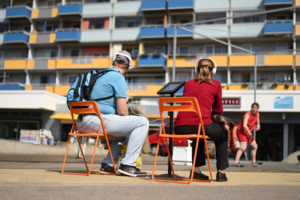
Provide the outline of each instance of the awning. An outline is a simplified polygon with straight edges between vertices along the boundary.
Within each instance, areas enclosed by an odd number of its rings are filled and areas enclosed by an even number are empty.
[[[57,119],[63,120],[62,119],[68,120],[72,120],[71,115],[70,113],[55,113],[54,115],[50,116],[50,118]],[[77,120],[78,115],[76,114],[75,113],[74,119]]]

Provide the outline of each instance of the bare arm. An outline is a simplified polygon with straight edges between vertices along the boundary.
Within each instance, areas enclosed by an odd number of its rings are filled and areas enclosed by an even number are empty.
[[[126,101],[127,103],[126,98],[120,97],[116,97],[117,105],[117,109],[118,115],[122,116],[126,116],[128,115],[128,111]]]
[[[252,137],[252,134],[249,129],[247,125],[248,124],[249,116],[250,115],[246,114],[244,115],[243,126],[244,130],[248,133],[249,137]]]
[[[260,121],[259,116],[260,118],[259,114],[258,112],[258,114],[256,124],[256,129],[254,130],[259,131],[260,129]]]

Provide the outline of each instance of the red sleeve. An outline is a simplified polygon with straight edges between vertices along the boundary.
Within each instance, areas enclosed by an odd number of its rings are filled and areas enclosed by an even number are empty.
[[[223,111],[222,98],[222,91],[221,84],[218,82],[214,82],[217,92],[216,90],[216,95],[214,99],[214,102],[212,108],[212,115],[216,114],[223,115]]]

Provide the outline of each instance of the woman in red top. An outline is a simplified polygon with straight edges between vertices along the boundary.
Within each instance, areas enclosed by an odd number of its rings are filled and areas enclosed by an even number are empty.
[[[257,148],[257,144],[254,139],[252,135],[252,132],[256,124],[256,129],[254,130],[259,131],[260,129],[260,124],[259,115],[258,111],[259,107],[258,103],[253,103],[251,106],[251,110],[250,112],[246,112],[243,117],[239,124],[237,131],[237,136],[239,140],[240,144],[240,147],[236,154],[235,163],[234,167],[235,166],[240,166],[239,161],[242,154],[246,149],[247,148],[247,144],[252,147],[251,152],[251,158],[253,166],[257,166],[256,157]]]
[[[218,81],[211,79],[216,72],[216,65],[214,61],[210,59],[200,59],[196,66],[196,71],[197,77],[187,82],[184,87],[183,97],[195,97],[198,101],[200,108],[204,125],[205,133],[208,136],[214,141],[216,146],[217,168],[217,181],[227,181],[227,178],[223,170],[229,167],[227,155],[228,135],[228,131],[222,126],[212,121],[211,115],[217,114],[222,115],[223,114],[222,97],[222,90],[221,85]],[[200,121],[199,116],[193,112],[179,112],[175,121],[175,134],[197,134]],[[199,143],[195,167],[194,178],[195,179],[209,180],[208,176],[202,174],[199,167],[206,165],[204,150],[204,140],[200,139]],[[193,151],[193,155],[192,159],[194,159],[195,145],[196,147],[196,140],[193,140],[192,147]]]

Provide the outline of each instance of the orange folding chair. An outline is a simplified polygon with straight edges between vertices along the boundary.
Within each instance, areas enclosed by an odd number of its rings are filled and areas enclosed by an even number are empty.
[[[152,176],[152,180],[159,182],[180,183],[184,184],[188,184],[193,181],[210,182],[212,181],[212,172],[211,167],[206,140],[211,138],[206,136],[202,119],[202,117],[198,103],[197,99],[193,97],[168,97],[166,98],[160,98],[159,101],[160,114],[162,125],[160,130],[159,137],[157,144],[158,144],[155,158]],[[192,169],[191,178],[187,179],[188,178],[176,178],[168,145],[167,138],[184,138],[197,139],[195,152],[193,161]],[[200,122],[197,134],[181,135],[166,134],[165,129],[163,118],[163,111],[171,112],[176,111],[187,111],[196,112],[199,116]],[[170,164],[175,181],[173,180],[163,180],[154,178],[156,165],[159,149],[160,139],[164,137],[167,148]],[[205,144],[207,158],[209,167],[210,175],[210,180],[199,180],[193,179],[193,177],[199,141],[199,139],[203,139]],[[190,105],[176,105],[175,103],[190,103]],[[165,105],[163,104],[174,103],[173,105]],[[200,133],[202,128],[202,135]]]
[[[98,174],[115,175],[116,173],[116,169],[111,150],[108,140],[108,137],[113,137],[115,136],[107,135],[106,133],[101,114],[97,104],[95,101],[84,101],[80,102],[71,102],[69,105],[71,115],[72,119],[73,125],[69,134],[67,147],[62,168],[62,174],[83,175],[87,176],[90,174]],[[113,165],[115,173],[92,172],[92,167],[96,150],[99,137],[105,137],[111,158]],[[67,156],[69,148],[70,140],[71,136],[76,136],[85,165],[87,172],[88,173],[82,173],[64,172],[64,169]],[[101,123],[99,127],[99,129],[97,133],[78,133],[76,126],[76,124],[74,118],[74,114],[96,114],[99,116]],[[95,146],[90,165],[90,168],[88,168],[84,154],[81,145],[79,138],[84,136],[97,138],[96,139]],[[103,130],[103,133],[100,133],[101,129],[102,126]]]

